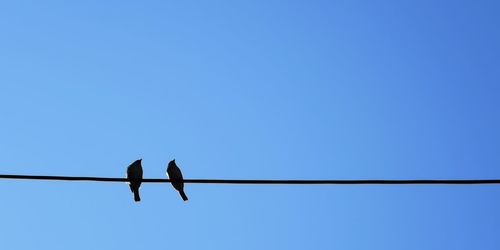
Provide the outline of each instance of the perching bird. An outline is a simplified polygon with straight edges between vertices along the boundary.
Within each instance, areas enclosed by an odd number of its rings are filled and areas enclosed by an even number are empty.
[[[129,179],[129,184],[130,188],[134,195],[134,200],[137,202],[141,201],[140,200],[139,189],[141,185],[141,181],[143,177],[143,171],[141,163],[142,159],[139,159],[130,164],[127,169],[127,179]]]
[[[173,186],[180,194],[183,200],[187,202],[188,198],[184,192],[184,185],[183,176],[179,167],[177,166],[174,158],[174,160],[170,161],[167,168],[167,174]]]

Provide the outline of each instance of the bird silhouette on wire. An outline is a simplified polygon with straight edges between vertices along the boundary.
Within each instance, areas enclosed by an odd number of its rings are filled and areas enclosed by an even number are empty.
[[[141,163],[142,159],[139,159],[130,164],[127,169],[127,179],[129,180],[129,184],[130,188],[134,195],[134,198],[135,202],[139,202],[141,200],[140,198],[139,189],[141,185],[141,182],[143,178],[143,171]]]
[[[189,200],[184,191],[184,182],[182,173],[180,169],[176,164],[175,159],[173,159],[173,160],[169,162],[167,169],[167,174],[169,178],[171,181],[172,186],[177,190],[184,201],[185,201]]]

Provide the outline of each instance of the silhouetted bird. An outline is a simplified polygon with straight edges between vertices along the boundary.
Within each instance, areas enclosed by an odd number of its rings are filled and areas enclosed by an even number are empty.
[[[183,200],[187,202],[188,198],[184,192],[184,185],[183,176],[180,169],[176,164],[175,159],[171,161],[170,161],[167,168],[167,172],[168,176],[171,181],[171,183],[176,190],[178,190]]]
[[[141,163],[142,159],[139,159],[130,164],[127,169],[127,179],[129,179],[129,184],[130,188],[134,195],[134,200],[137,202],[141,201],[140,200],[139,189],[141,185],[141,181],[143,177],[143,171]]]

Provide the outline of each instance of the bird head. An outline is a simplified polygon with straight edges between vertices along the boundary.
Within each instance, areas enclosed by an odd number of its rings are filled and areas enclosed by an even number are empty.
[[[168,165],[169,166],[176,166],[175,159],[174,159],[170,161]]]

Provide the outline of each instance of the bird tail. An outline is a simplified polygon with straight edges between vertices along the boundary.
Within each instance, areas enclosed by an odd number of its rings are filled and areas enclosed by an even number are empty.
[[[188,198],[183,190],[182,190],[179,192],[183,200],[186,201],[188,200]]]
[[[135,202],[139,202],[141,199],[140,200],[139,190],[136,190],[132,193],[134,193],[134,198]]]

